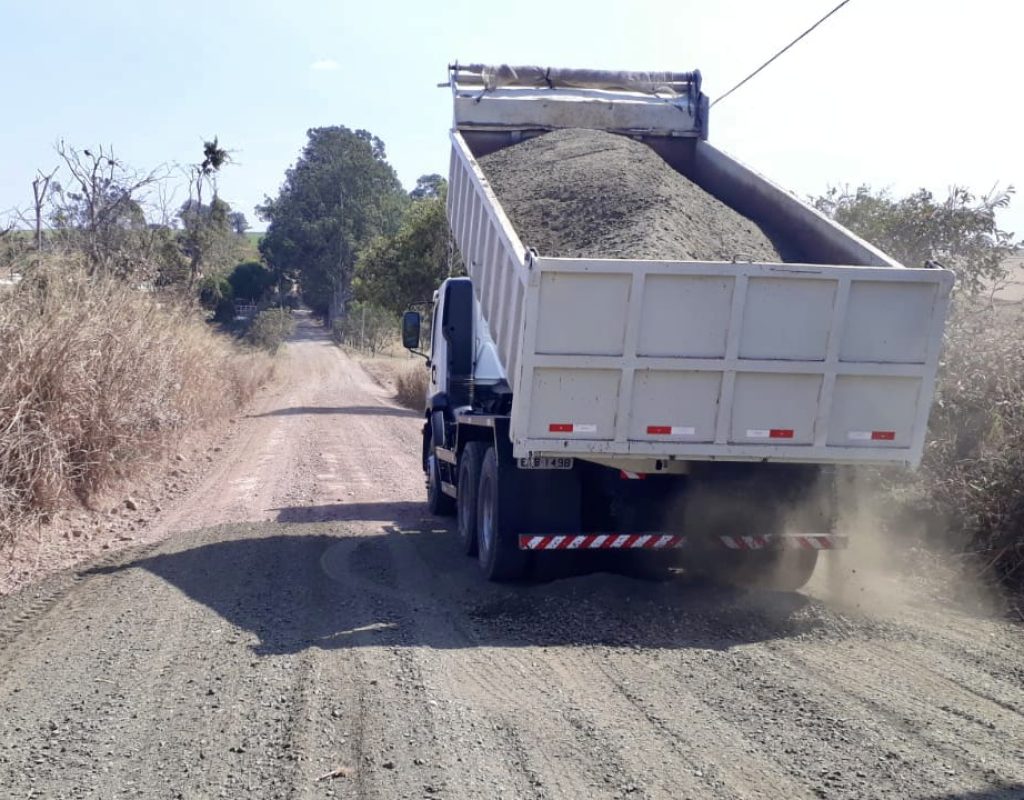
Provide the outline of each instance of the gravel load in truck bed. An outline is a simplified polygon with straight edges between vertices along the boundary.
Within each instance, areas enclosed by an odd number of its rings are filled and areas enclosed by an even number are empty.
[[[533,248],[542,256],[605,258],[730,261],[734,259],[777,262],[786,260],[759,226],[713,197],[674,169],[645,144],[620,135],[594,130],[566,129],[538,136],[483,157],[478,161],[525,246]]]

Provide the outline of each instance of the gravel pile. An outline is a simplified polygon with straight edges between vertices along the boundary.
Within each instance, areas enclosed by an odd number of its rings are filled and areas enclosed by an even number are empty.
[[[594,130],[566,129],[536,137],[485,156],[478,160],[524,244],[545,256],[716,261],[747,260],[776,262],[785,260],[761,227],[719,201],[674,169],[645,144],[619,135]]]

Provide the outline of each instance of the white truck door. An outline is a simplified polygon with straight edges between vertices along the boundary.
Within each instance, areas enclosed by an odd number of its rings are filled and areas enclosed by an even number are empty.
[[[435,293],[431,322],[430,373],[430,382],[429,397],[433,397],[447,389],[447,342],[442,332],[443,308],[447,285],[446,280]]]

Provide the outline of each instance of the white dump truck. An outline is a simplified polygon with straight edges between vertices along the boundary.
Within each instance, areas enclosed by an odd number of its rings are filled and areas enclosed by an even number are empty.
[[[492,581],[526,577],[534,565],[574,557],[650,571],[681,565],[736,584],[794,590],[809,580],[821,551],[843,548],[847,541],[835,532],[834,472],[838,465],[897,464],[913,467],[921,460],[953,275],[943,268],[907,268],[707,142],[709,105],[698,72],[656,74],[457,64],[449,68],[455,110],[447,203],[449,222],[468,276],[448,278],[435,293],[427,351],[430,375],[422,449],[430,511],[457,516],[458,540]],[[801,256],[794,263],[715,262],[550,257],[519,236],[476,159],[563,127],[600,130],[640,140],[700,188],[755,223],[769,225]],[[404,346],[419,349],[421,316],[412,310],[403,319]]]

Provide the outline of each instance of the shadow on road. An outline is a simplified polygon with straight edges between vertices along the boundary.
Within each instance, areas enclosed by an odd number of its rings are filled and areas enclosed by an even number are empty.
[[[259,637],[253,651],[265,655],[299,652],[305,649],[374,646],[425,646],[437,648],[599,645],[650,649],[695,648],[721,650],[752,642],[800,636],[822,626],[823,606],[799,593],[743,592],[708,586],[682,576],[660,583],[603,572],[556,580],[509,585],[489,584],[480,575],[474,561],[461,554],[451,529],[423,519],[422,503],[364,503],[280,511],[281,522],[319,523],[303,525],[227,526],[198,533],[209,541],[189,549],[146,557],[119,566],[94,568],[85,574],[106,575],[137,569],[148,570],[236,626]],[[380,520],[379,533],[348,535],[333,522]]]
[[[927,800],[1024,800],[1024,784],[1014,783],[972,791],[930,796]]]
[[[310,506],[292,506],[273,509],[278,512],[277,523],[306,523],[352,521],[385,521],[400,525],[404,522],[418,523],[424,512],[424,503],[420,501],[391,501],[374,503],[339,503]]]
[[[311,407],[303,406],[278,409],[258,415],[252,415],[253,418],[280,416],[325,415],[356,415],[379,416],[418,417],[423,415],[411,410],[389,406],[374,406],[322,407],[317,406]]]

